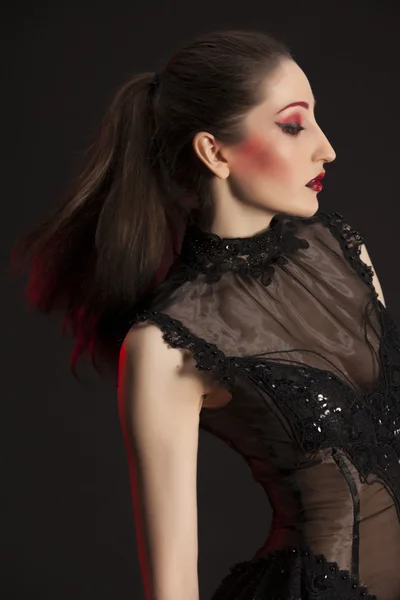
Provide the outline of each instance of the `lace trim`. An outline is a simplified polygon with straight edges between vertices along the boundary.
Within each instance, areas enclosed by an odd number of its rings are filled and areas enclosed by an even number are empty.
[[[372,472],[391,494],[400,519],[400,400],[400,331],[388,312],[383,310],[382,360],[384,366],[382,376],[376,386],[366,391],[361,397],[348,385],[332,372],[303,365],[278,364],[261,357],[226,356],[216,345],[196,336],[178,320],[164,313],[148,310],[137,314],[130,322],[151,321],[158,325],[163,333],[163,339],[172,347],[186,348],[192,352],[198,369],[215,372],[226,389],[233,394],[235,375],[243,376],[264,389],[278,401],[281,410],[291,425],[293,437],[300,448],[312,453],[326,447],[338,448],[343,450],[356,468],[363,483],[368,483],[368,477]]]
[[[391,494],[400,520],[400,355],[392,345],[392,339],[399,339],[399,329],[395,328],[396,338],[390,330],[384,332],[385,364],[383,374],[376,386],[359,396],[352,388],[332,372],[314,368],[305,365],[301,367],[287,364],[270,364],[259,358],[245,358],[239,368],[255,385],[264,388],[277,403],[291,427],[293,438],[300,448],[312,454],[323,448],[337,448],[343,450],[358,472],[362,483],[371,483],[368,479],[372,472]]]
[[[365,585],[361,585],[357,577],[352,577],[348,570],[342,570],[336,562],[329,562],[324,554],[314,554],[309,547],[288,546],[282,550],[275,550],[247,561],[238,562],[230,568],[230,572],[225,576],[212,596],[211,600],[335,600],[353,599],[378,600],[377,596],[370,593]]]
[[[270,229],[248,238],[222,238],[215,234],[202,231],[194,222],[190,222],[186,229],[181,247],[180,258],[194,273],[204,273],[206,282],[217,282],[226,271],[233,271],[243,275],[250,274],[261,281],[266,286],[271,283],[274,270],[273,263],[280,265],[287,265],[288,259],[283,255],[292,253],[301,248],[308,248],[309,244],[307,240],[295,237],[293,231],[297,225],[291,220],[285,222],[274,217]]]
[[[332,233],[338,240],[341,246],[343,252],[346,258],[366,284],[370,287],[373,296],[376,300],[378,296],[373,283],[373,272],[372,267],[363,262],[360,257],[361,251],[361,246],[364,242],[362,235],[355,229],[345,222],[343,215],[337,212],[326,213],[322,211],[317,212],[321,216],[321,221],[329,228]]]
[[[232,393],[234,385],[234,369],[235,367],[234,358],[226,356],[223,351],[218,348],[218,346],[194,335],[180,320],[172,318],[168,314],[156,311],[144,310],[133,317],[129,322],[129,326],[137,322],[149,321],[154,323],[159,326],[162,331],[163,338],[171,348],[184,348],[191,351],[196,362],[196,368],[205,371],[213,371],[218,375],[223,385]]]

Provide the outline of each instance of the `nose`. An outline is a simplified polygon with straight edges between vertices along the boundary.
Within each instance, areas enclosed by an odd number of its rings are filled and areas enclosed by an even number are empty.
[[[319,141],[318,148],[316,152],[318,160],[322,160],[324,162],[333,162],[336,158],[336,153],[334,149],[325,134],[320,129],[320,134],[321,136]]]

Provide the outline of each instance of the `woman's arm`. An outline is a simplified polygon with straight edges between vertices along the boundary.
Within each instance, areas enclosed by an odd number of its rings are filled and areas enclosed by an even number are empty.
[[[188,368],[182,350],[168,347],[162,337],[162,332],[154,325],[146,323],[129,331],[122,346],[120,355],[118,404],[122,428],[129,459],[133,505],[140,562],[145,592],[146,600],[199,600],[198,584],[197,477],[197,463],[199,419],[203,389],[202,381],[196,369]]]

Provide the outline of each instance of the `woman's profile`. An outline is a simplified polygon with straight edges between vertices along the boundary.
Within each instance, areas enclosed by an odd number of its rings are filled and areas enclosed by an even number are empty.
[[[26,297],[43,313],[60,308],[76,339],[71,365],[88,351],[95,366],[106,364],[115,378],[122,432],[128,455],[137,538],[145,595],[148,600],[199,600],[196,477],[199,427],[217,436],[242,456],[265,493],[273,511],[272,524],[264,542],[248,560],[234,564],[214,592],[211,600],[348,600],[352,598],[399,600],[400,594],[400,331],[386,307],[380,285],[361,234],[339,213],[321,210],[317,196],[325,174],[337,154],[315,118],[315,99],[309,80],[282,40],[256,30],[221,30],[204,34],[178,50],[159,73],[139,73],[120,87],[102,121],[99,134],[66,200],[47,221],[24,238],[15,249],[15,262],[32,262]]]

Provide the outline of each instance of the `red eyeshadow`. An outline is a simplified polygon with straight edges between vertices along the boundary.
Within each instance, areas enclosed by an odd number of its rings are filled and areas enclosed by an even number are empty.
[[[301,123],[302,117],[303,116],[299,113],[295,113],[285,117],[283,118],[285,119],[278,121],[281,123],[290,123],[292,122]]]

